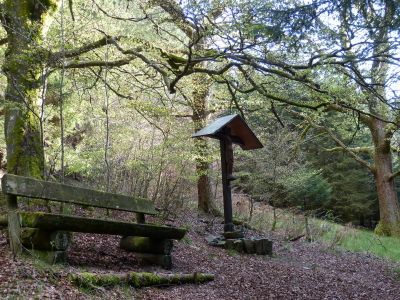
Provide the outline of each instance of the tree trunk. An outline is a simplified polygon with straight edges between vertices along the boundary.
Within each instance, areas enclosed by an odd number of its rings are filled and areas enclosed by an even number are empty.
[[[208,213],[213,209],[212,204],[212,192],[211,183],[209,175],[210,171],[210,164],[208,160],[209,151],[207,141],[200,139],[194,139],[195,146],[196,164],[198,198],[198,210]],[[193,119],[195,132],[201,129],[205,126],[207,117],[207,98],[209,90],[209,80],[205,74],[194,74],[192,82],[193,82]]]
[[[9,173],[35,177],[39,178],[43,176],[44,160],[39,108],[40,91],[43,84],[42,75],[43,63],[47,53],[42,46],[48,25],[48,21],[56,10],[58,1],[52,0],[8,0],[3,2],[2,13],[2,24],[7,33],[8,48],[5,54],[5,59],[3,70],[7,78],[7,86],[5,94],[5,135],[7,147],[7,168]]]
[[[392,235],[400,236],[400,213],[398,200],[394,180],[391,176],[393,172],[392,167],[392,156],[390,146],[390,139],[387,135],[385,128],[385,123],[379,120],[374,119],[370,127],[373,139],[374,147],[374,161],[375,165],[374,174],[379,204],[380,220],[378,225],[374,231],[378,234],[391,236]]]

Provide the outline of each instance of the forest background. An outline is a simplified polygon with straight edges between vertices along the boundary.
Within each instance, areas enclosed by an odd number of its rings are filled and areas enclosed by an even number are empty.
[[[180,1],[21,0],[1,2],[2,33],[0,86],[4,93],[1,124],[6,134],[0,141],[4,159],[2,165],[11,173],[70,183],[78,181],[85,186],[152,199],[167,214],[174,214],[178,207],[195,204],[202,211],[215,213],[219,208],[219,155],[217,142],[191,139],[191,135],[213,119],[224,114],[238,113],[246,120],[265,146],[261,151],[245,152],[235,148],[236,189],[251,196],[252,201],[266,202],[275,207],[296,207],[301,211],[311,211],[317,216],[329,216],[337,221],[369,227],[384,235],[400,235],[400,214],[395,180],[398,174],[399,82],[399,50],[400,4],[391,0],[369,1],[356,0],[336,1]]]

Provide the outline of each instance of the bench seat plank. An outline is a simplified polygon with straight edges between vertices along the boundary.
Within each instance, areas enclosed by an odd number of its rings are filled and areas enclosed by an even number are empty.
[[[148,200],[139,198],[135,198],[123,195],[115,194],[94,190],[57,183],[44,181],[10,174],[5,174],[2,179],[2,185],[3,193],[19,196],[49,200],[66,203],[84,205],[96,207],[143,213],[150,215],[156,215],[157,213],[152,202]]]
[[[37,228],[47,230],[57,230],[77,232],[106,234],[126,236],[139,236],[148,237],[156,239],[174,239],[178,240],[183,238],[186,233],[186,229],[150,224],[141,224],[118,221],[81,217],[66,215],[53,214],[40,212],[19,212],[21,226],[24,227]]]

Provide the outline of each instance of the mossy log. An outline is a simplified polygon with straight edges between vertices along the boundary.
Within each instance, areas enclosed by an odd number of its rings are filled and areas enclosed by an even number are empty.
[[[22,227],[39,228],[39,229],[56,231],[56,230],[76,232],[108,234],[126,236],[141,236],[150,237],[156,239],[181,239],[186,233],[186,229],[150,224],[140,224],[125,222],[90,218],[53,214],[38,212],[19,212]]]
[[[166,255],[170,255],[173,247],[173,241],[169,239],[154,239],[146,237],[128,236],[121,238],[120,244],[120,248],[129,251],[140,253],[165,254]]]
[[[52,250],[63,251],[67,250],[72,238],[72,234],[70,232],[62,231],[50,231],[33,228],[21,228],[21,241],[24,246],[29,249],[42,250]]]
[[[163,269],[170,270],[172,267],[172,259],[171,255],[156,254],[146,253],[135,253],[135,256],[140,264],[147,265],[154,265],[162,267]]]
[[[138,288],[153,286],[180,285],[179,284],[195,283],[199,284],[208,282],[214,280],[214,275],[212,274],[201,273],[183,274],[159,274],[144,272],[130,272],[132,273],[120,274],[102,274],[86,273],[70,274],[69,277],[72,282],[77,286],[86,288],[103,287],[112,287],[120,285],[129,285],[133,287]]]

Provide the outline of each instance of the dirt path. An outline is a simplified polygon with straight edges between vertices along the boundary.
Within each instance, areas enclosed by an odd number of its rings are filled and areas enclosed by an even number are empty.
[[[271,237],[274,241],[274,254],[273,258],[251,255],[240,255],[209,246],[205,243],[204,236],[209,232],[220,232],[221,225],[210,226],[209,220],[199,220],[192,215],[187,215],[180,223],[190,225],[190,232],[184,240],[175,244],[173,272],[207,272],[216,274],[216,281],[203,285],[189,285],[173,287],[146,288],[139,291],[128,288],[101,290],[88,294],[78,290],[70,284],[66,277],[68,272],[87,271],[101,272],[146,271],[164,272],[156,267],[141,267],[137,265],[134,255],[118,249],[118,237],[84,234],[75,234],[74,242],[69,252],[69,265],[62,267],[57,267],[50,270],[31,260],[13,261],[10,256],[4,233],[0,235],[0,299],[23,299],[163,299],[337,299],[400,299],[400,281],[395,278],[394,268],[399,267],[392,263],[371,256],[338,251],[329,251],[322,244],[299,241],[293,243],[280,241],[278,237]],[[258,234],[254,232],[246,232],[247,236]]]

